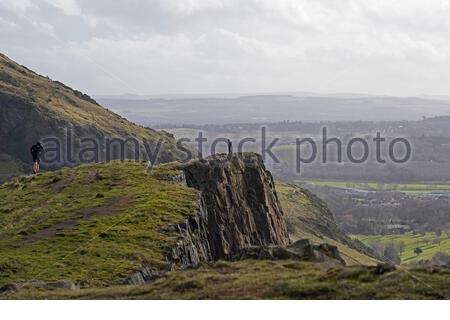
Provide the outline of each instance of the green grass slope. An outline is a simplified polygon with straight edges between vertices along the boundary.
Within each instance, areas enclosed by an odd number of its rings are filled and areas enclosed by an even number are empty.
[[[166,266],[165,257],[178,236],[167,231],[162,231],[161,227],[179,223],[184,216],[196,214],[198,196],[196,191],[170,181],[170,177],[177,172],[161,165],[149,176],[145,170],[145,163],[137,162],[113,162],[108,164],[86,165],[43,174],[36,176],[22,176],[0,186],[0,284],[23,280],[41,280],[45,281],[67,279],[79,282],[88,286],[100,286],[120,283],[132,273],[140,269],[143,265]]]
[[[339,229],[332,214],[323,202],[314,195],[307,191],[294,185],[288,184],[278,183],[276,189],[285,214],[286,219],[290,236],[293,241],[301,239],[309,239],[315,243],[328,243],[337,246],[341,254],[347,265],[373,265],[379,261],[362,252],[363,246],[353,241],[343,231]]]
[[[218,262],[212,265],[183,271],[169,272],[165,277],[148,284],[140,286],[121,286],[99,289],[90,289],[74,291],[50,291],[30,290],[20,291],[16,294],[3,296],[3,298],[20,299],[446,299],[450,298],[450,269],[424,269],[398,270],[382,274],[377,273],[375,267],[350,267],[330,268],[323,264],[294,261],[260,261],[249,260],[236,262]]]
[[[121,283],[129,276],[146,265],[163,268],[167,267],[166,257],[178,234],[172,234],[162,227],[177,224],[186,216],[196,214],[198,210],[198,191],[173,182],[172,178],[180,173],[176,168],[179,163],[159,165],[149,175],[143,162],[126,161],[87,165],[31,176],[18,177],[0,186],[0,285],[16,281],[47,281],[69,279],[87,286],[102,286]],[[327,242],[337,245],[349,264],[373,264],[375,261],[344,244],[334,221],[312,196],[287,185],[280,184],[277,189],[292,232],[292,239],[308,238],[319,243]]]

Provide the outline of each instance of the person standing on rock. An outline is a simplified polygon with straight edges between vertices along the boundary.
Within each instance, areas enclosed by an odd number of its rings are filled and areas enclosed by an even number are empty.
[[[29,149],[33,159],[33,173],[35,174],[39,173],[40,169],[40,157],[41,155],[44,151],[44,149],[39,141]]]
[[[228,154],[231,155],[233,153],[232,148],[232,141],[229,139],[227,140],[228,144]]]

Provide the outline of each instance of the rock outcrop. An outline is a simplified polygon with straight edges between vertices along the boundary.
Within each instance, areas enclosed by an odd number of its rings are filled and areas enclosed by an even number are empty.
[[[327,261],[332,260],[340,264],[345,264],[337,247],[327,243],[314,244],[309,239],[301,239],[291,244],[282,208],[277,195],[271,173],[265,169],[264,163],[259,155],[251,153],[244,154],[218,155],[200,160],[194,160],[177,167],[183,172],[179,175],[171,178],[173,181],[184,184],[199,191],[199,210],[195,217],[187,218],[177,225],[169,227],[180,235],[176,244],[171,250],[168,260],[175,265],[182,268],[195,266],[204,261],[212,261],[221,259],[230,260],[255,259],[269,259],[273,260],[290,259],[308,261]]]
[[[208,241],[203,243],[200,247],[205,249],[209,248],[209,254],[203,255],[215,259],[231,259],[245,247],[272,245],[285,246],[289,244],[289,238],[281,206],[276,193],[272,176],[265,168],[262,158],[258,155],[250,153],[245,154],[217,155],[206,159],[190,161],[182,166],[187,186],[199,190],[202,204],[200,208],[199,221],[194,223],[194,228],[201,231],[200,239],[205,235]]]
[[[161,231],[178,234],[178,239],[175,245],[170,248],[167,258],[169,266],[167,270],[157,270],[148,265],[124,281],[129,284],[141,284],[163,276],[169,270],[196,266],[202,262],[209,262],[219,260],[234,260],[261,257],[277,259],[281,257],[300,259],[298,255],[285,249],[290,242],[283,212],[276,193],[271,173],[265,169],[261,156],[251,153],[229,155],[217,155],[206,159],[194,160],[181,164],[177,164],[175,169],[179,171],[178,175],[164,177],[176,183],[182,184],[197,190],[199,195],[198,204],[198,211],[195,215],[187,217],[178,224],[166,227]]]
[[[318,262],[333,261],[339,264],[345,265],[345,263],[341,256],[337,247],[325,243],[317,245],[313,244],[307,239],[302,239],[286,247],[276,246],[253,246],[242,249],[240,253],[235,256],[235,260],[251,259],[264,260],[284,260],[288,259],[305,261]]]

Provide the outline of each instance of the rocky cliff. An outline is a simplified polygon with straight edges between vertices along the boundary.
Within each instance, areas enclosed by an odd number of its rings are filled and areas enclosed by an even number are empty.
[[[187,186],[200,190],[200,196],[202,205],[200,215],[202,217],[208,231],[209,248],[214,259],[229,259],[246,247],[257,245],[274,245],[285,246],[289,244],[289,239],[281,205],[277,196],[271,173],[267,171],[260,156],[255,154],[241,154],[232,156],[224,155],[219,155],[203,160],[195,160],[182,166]]]
[[[201,160],[194,160],[176,167],[183,172],[175,180],[199,191],[199,208],[196,216],[186,219],[175,227],[180,235],[180,241],[172,250],[171,260],[182,266],[196,265],[203,261],[211,261],[221,259],[269,258],[274,259],[285,258],[319,261],[329,258],[348,265],[375,265],[382,259],[375,255],[365,246],[353,240],[337,226],[333,216],[323,201],[309,192],[296,186],[279,183],[276,187],[260,156],[256,154],[219,155]]]

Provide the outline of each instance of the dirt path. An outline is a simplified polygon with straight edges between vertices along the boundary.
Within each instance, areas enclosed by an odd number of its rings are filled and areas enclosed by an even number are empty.
[[[133,202],[133,199],[129,196],[121,196],[110,199],[102,205],[90,208],[84,208],[73,213],[70,219],[60,222],[48,228],[38,231],[38,232],[28,236],[24,239],[17,242],[16,244],[30,244],[56,235],[66,229],[74,228],[82,221],[97,216],[106,216],[118,214],[125,208]]]

